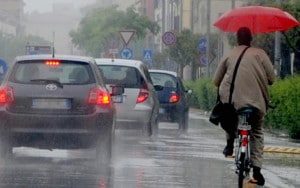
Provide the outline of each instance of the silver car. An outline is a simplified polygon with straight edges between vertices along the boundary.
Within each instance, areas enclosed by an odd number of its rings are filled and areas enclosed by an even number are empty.
[[[58,148],[65,149],[96,147],[97,151],[97,157],[106,160],[110,158],[115,126],[115,113],[116,111],[109,92],[97,67],[93,58],[77,56],[69,56],[33,55],[31,56],[21,56],[16,58],[5,78],[0,88],[0,136],[1,142],[0,153],[4,158],[12,153],[14,147],[27,146],[48,149]],[[118,90],[113,89],[114,93]]]
[[[157,133],[158,127],[158,123],[159,103],[156,92],[154,87],[146,65],[140,61],[136,60],[114,59],[110,59],[100,58],[96,59],[96,63],[99,68],[103,74],[105,81],[109,88],[115,85],[124,87],[124,93],[121,95],[112,97],[115,103],[117,114],[117,128],[125,128],[132,127],[140,129],[147,135],[150,136]]]

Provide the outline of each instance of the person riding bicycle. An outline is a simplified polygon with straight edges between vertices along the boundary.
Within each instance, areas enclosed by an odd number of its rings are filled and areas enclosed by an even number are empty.
[[[253,179],[249,182],[264,186],[265,180],[261,172],[264,145],[263,124],[264,117],[268,108],[269,97],[268,86],[273,84],[275,80],[275,74],[274,69],[269,57],[264,50],[255,47],[251,47],[252,35],[250,29],[246,27],[242,27],[237,32],[237,38],[238,46],[232,49],[229,54],[223,57],[216,70],[213,80],[214,83],[219,89],[220,100],[224,103],[228,102],[229,98],[229,92],[235,66],[238,58],[244,49],[249,46],[240,63],[237,73],[234,85],[234,89],[232,97],[232,102],[236,110],[246,107],[251,107],[255,110],[250,118],[250,122],[252,127],[252,137],[250,138],[251,152],[251,161],[253,169]],[[224,157],[232,156],[234,146],[233,146],[236,135],[226,133],[227,144],[223,151]],[[233,129],[236,129],[237,125],[233,125]]]

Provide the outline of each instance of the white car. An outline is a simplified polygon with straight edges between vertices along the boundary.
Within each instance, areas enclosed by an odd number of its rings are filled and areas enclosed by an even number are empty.
[[[136,60],[113,59],[97,58],[96,63],[102,73],[108,89],[112,86],[122,86],[124,89],[124,94],[117,96],[113,96],[113,100],[115,104],[117,113],[117,128],[137,128],[142,130],[148,136],[157,133],[158,127],[159,102],[157,96],[157,94],[152,82],[147,66],[143,62]]]

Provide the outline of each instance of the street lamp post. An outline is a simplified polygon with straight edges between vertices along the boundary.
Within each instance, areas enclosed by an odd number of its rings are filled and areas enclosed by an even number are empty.
[[[281,34],[280,32],[276,32],[275,35],[275,43],[274,56],[275,72],[278,75],[280,75],[281,67],[281,39]],[[276,0],[276,3],[279,4],[281,3],[281,0]]]

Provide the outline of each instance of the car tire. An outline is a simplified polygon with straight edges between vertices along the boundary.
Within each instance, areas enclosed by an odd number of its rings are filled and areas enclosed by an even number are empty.
[[[152,128],[152,136],[157,136],[158,134],[159,129],[159,125],[158,116],[157,116],[152,124],[151,128],[152,126],[151,130]]]
[[[188,114],[189,114],[188,110],[186,110],[182,113],[185,115],[181,115],[179,118],[178,125],[179,123],[179,131],[183,133],[186,133],[188,130]]]
[[[12,157],[13,153],[13,147],[12,147],[10,142],[8,138],[4,138],[3,136],[0,140],[1,141],[0,148],[0,158],[3,159],[8,159]]]
[[[151,121],[147,123],[143,126],[142,133],[143,135],[149,137],[152,135],[152,125]]]
[[[96,162],[102,166],[103,165],[109,165],[111,160],[112,154],[113,141],[114,133],[109,133],[105,134],[105,131],[98,134],[100,135],[97,141],[96,148]]]

